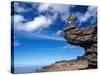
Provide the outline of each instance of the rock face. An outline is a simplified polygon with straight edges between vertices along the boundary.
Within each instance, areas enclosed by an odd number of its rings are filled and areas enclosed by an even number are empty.
[[[97,26],[96,25],[92,25],[86,28],[79,29],[73,22],[73,25],[70,25],[66,27],[65,28],[62,33],[62,34],[64,37],[68,42],[69,43],[73,45],[77,45],[84,48],[85,52],[83,56],[82,57],[88,60],[88,67],[86,68],[92,68],[90,69],[97,68]]]

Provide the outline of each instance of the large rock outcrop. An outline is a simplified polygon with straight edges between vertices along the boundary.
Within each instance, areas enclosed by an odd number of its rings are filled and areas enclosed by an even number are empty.
[[[54,62],[56,63],[49,66],[46,66],[41,69],[40,72],[48,72],[61,71],[76,70],[90,69],[94,69],[97,68],[97,26],[95,25],[93,25],[83,29],[80,29],[74,25],[70,25],[66,27],[65,28],[62,32],[61,34],[62,34],[67,41],[69,43],[73,45],[79,46],[84,48],[85,52],[83,56],[78,56],[78,58],[74,60],[69,60]]]
[[[86,68],[92,68],[90,69],[97,68],[97,26],[96,25],[92,25],[86,28],[81,28],[80,30],[77,26],[73,25],[70,25],[66,27],[65,28],[62,33],[62,34],[64,37],[68,42],[69,43],[73,45],[77,45],[84,48],[85,52],[83,56],[82,57],[88,60],[88,67]]]
[[[78,56],[78,58],[74,60],[74,58],[71,62],[71,60],[59,61],[54,64],[53,64],[49,66],[44,67],[39,71],[41,72],[45,72],[58,71],[62,71],[75,70],[90,69],[96,69],[97,67],[97,25],[91,25],[85,28],[79,28],[75,25],[74,20],[72,16],[69,16],[68,19],[68,23],[66,27],[62,30],[61,35],[66,39],[68,43],[74,45],[79,46],[83,48],[84,48],[85,52],[83,56]]]

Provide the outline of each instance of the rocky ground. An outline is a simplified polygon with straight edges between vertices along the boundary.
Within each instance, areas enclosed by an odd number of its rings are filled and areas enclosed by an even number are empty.
[[[60,61],[56,63],[49,66],[46,66],[41,69],[40,72],[50,72],[61,71],[65,71],[74,70],[78,70],[87,68],[88,64],[88,61],[86,60],[81,59],[83,60],[79,60],[69,61],[64,61],[60,62]]]

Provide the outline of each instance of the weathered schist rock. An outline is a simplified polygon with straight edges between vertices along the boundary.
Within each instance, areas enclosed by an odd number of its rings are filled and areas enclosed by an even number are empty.
[[[66,28],[65,26],[65,28],[62,32],[61,35],[62,33],[62,35],[68,42],[69,43],[73,45],[76,45],[84,48],[85,50],[85,52],[83,56],[82,57],[88,60],[88,67],[86,68],[90,69],[97,68],[97,25],[91,25],[86,28],[79,28],[75,25],[74,20],[72,16],[69,16],[68,20],[68,24]]]

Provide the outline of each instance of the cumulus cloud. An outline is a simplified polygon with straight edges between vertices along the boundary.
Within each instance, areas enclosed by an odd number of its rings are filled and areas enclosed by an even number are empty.
[[[91,16],[96,17],[96,9],[97,11],[96,7],[88,7],[88,8],[87,12],[83,15],[83,18],[82,16],[80,20],[83,22],[87,21]]]
[[[15,16],[12,16],[14,19],[13,18],[14,22],[15,31],[17,28],[17,30],[29,32],[33,32],[33,31],[41,29],[41,30],[45,28],[49,28],[52,24],[53,23],[54,23],[57,18],[58,20],[58,17],[62,18],[60,19],[66,22],[68,20],[66,20],[70,13],[70,9],[76,6],[72,5],[64,5],[54,4],[44,3],[40,3],[35,5],[37,5],[37,8],[34,8],[38,10],[37,13],[40,14],[32,19],[34,20],[29,21],[28,22],[26,18],[23,17],[25,16],[18,14],[13,15]],[[86,22],[92,15],[95,19],[96,18],[96,14],[97,10],[96,12],[97,8],[95,7],[88,7],[88,9],[85,14],[79,13],[81,12],[73,13],[73,16],[78,18],[79,25],[81,25],[82,22]],[[46,35],[41,36],[43,35],[38,36],[40,35],[34,35],[41,38],[53,39],[56,40],[60,40],[62,39],[60,38],[57,39],[56,35],[57,36],[60,35],[61,31],[59,31],[61,30],[57,31],[57,33],[55,33],[56,36],[51,36],[53,37]],[[15,11],[20,12],[25,12],[30,10],[32,9],[27,10],[29,9],[23,9],[25,8],[18,6],[20,5],[16,3],[15,5],[16,7],[15,6]],[[46,11],[52,13],[54,14],[52,15],[50,14],[44,15],[40,13],[44,12]],[[90,21],[93,22],[94,22],[94,18],[93,20]],[[33,3],[33,9],[35,6],[34,7],[35,3],[34,5]],[[26,22],[23,22],[24,21]]]
[[[41,6],[38,7],[38,9],[39,12],[48,11],[53,12],[64,13],[70,9],[68,9],[70,6],[63,5],[55,4],[43,3],[39,5]]]
[[[25,23],[22,22],[27,20],[21,15],[15,15],[13,16],[14,18],[14,25],[15,29],[21,31],[25,31],[25,35],[28,36],[29,36],[33,38],[34,37],[35,38],[39,38],[52,40],[65,41],[64,38],[60,37],[59,35],[60,31],[58,31],[57,35],[54,35],[50,34],[52,35],[45,34],[41,33],[43,34],[39,33],[35,33],[37,34],[33,33],[35,34],[31,33],[31,32],[40,28],[40,29],[44,28],[48,28],[48,26],[50,26],[53,22],[52,18],[43,16],[44,15],[41,15],[37,17],[36,17],[31,21],[29,21]],[[19,45],[18,42],[15,42],[15,45]]]
[[[12,21],[14,25],[14,29],[16,30],[22,28],[23,27],[23,23],[22,22],[27,20],[25,19],[24,18],[22,15],[15,15],[13,16],[12,17]]]
[[[13,16],[12,16],[14,20],[14,23],[18,23],[26,20],[24,18],[22,15],[15,15]]]
[[[21,5],[20,7],[20,4],[16,2],[15,4],[14,2],[14,8],[16,12],[26,12],[32,10],[32,8],[37,9],[39,14],[45,11],[47,11],[54,14],[51,16],[50,14],[46,14],[49,16],[48,17],[42,14],[42,15],[35,17],[35,19],[26,23],[28,24],[23,27],[26,27],[22,29],[25,30],[26,28],[26,31],[31,31],[37,29],[39,27],[40,28],[43,24],[44,29],[46,25],[48,26],[52,23],[50,22],[54,22],[58,17],[60,15],[61,20],[65,21],[66,22],[67,22],[67,18],[70,14],[70,9],[76,7],[74,5],[70,5],[60,4],[46,3],[37,3],[31,4],[34,6],[31,8],[24,9],[26,8],[24,8],[25,4],[23,4],[23,8]],[[93,20],[92,18],[91,23],[94,23],[96,19],[97,8],[93,6],[92,6],[88,7],[88,8],[85,14],[80,12],[73,13],[73,16],[78,18],[79,19],[75,22],[79,23],[77,24],[80,25],[84,22],[85,22],[89,19],[91,18],[89,17],[93,17]],[[41,21],[39,22],[41,23],[40,25],[38,21]],[[47,20],[46,22],[45,20],[46,18]],[[40,22],[42,21],[43,19],[43,22]],[[37,25],[38,26],[35,25],[36,23]],[[16,20],[18,20],[17,18]],[[43,23],[44,22],[46,23]]]
[[[72,5],[66,5],[60,4],[62,5],[56,4],[49,4],[45,3],[47,4],[43,3],[39,5],[38,10],[39,12],[43,12],[46,11],[51,12],[55,14],[59,14],[61,19],[62,20],[66,22],[67,22],[67,18],[70,14],[71,13],[70,10],[76,6]],[[91,17],[94,19],[91,19],[90,23],[94,23],[96,20],[97,15],[96,17],[97,13],[97,7],[93,6],[90,6],[86,9],[88,10],[84,13],[79,12],[73,13],[73,16],[78,18],[77,22],[78,24],[79,25],[80,25],[85,22],[88,21]],[[56,20],[57,18],[59,16],[56,16]],[[42,9],[42,7],[43,7],[43,8]]]
[[[58,14],[62,15],[61,16],[61,19],[64,21],[66,21],[67,16],[70,14],[69,11],[72,6],[66,5],[53,4],[45,3],[40,3],[42,4],[38,4],[38,9],[37,7],[38,12],[36,13],[40,13],[46,11],[51,12],[54,14],[52,15],[48,14],[48,16],[42,15],[36,16],[33,20],[23,23],[23,21],[28,21],[21,15],[14,15],[14,21],[15,29],[26,31],[31,32],[40,28],[42,29],[43,28],[47,28],[51,25],[52,25],[53,22],[58,18]],[[19,3],[15,3],[14,6],[15,4],[15,11],[20,12],[24,12],[29,11],[23,8],[24,7],[19,6]]]
[[[97,7],[91,6],[89,7],[88,8],[85,14],[83,14],[79,12],[75,13],[74,16],[78,18],[79,25],[80,25],[84,22],[88,21],[92,16],[93,18],[92,20],[91,18],[91,23],[96,22],[93,20],[96,20],[97,15],[96,17],[97,13]]]
[[[38,8],[38,11],[41,12],[48,10],[50,5],[49,3],[43,3],[45,4],[40,4]]]
[[[51,23],[52,25],[52,20],[50,18],[40,15],[40,16],[33,18],[35,19],[24,24],[23,29],[23,30],[31,32],[29,31],[33,31],[39,28],[45,28],[49,26]]]
[[[26,31],[31,32],[37,29],[41,28],[45,28],[49,26],[51,24],[52,24],[53,21],[52,20],[50,17],[46,17],[42,15],[36,17],[31,21],[29,21],[25,23],[22,22],[26,20],[27,19],[23,19],[25,18],[21,15],[14,15],[14,25],[16,29]]]
[[[53,13],[53,15],[48,14],[47,16],[46,14],[46,16],[42,14],[38,16],[36,16],[33,20],[29,21],[27,21],[26,17],[25,19],[23,15],[16,14],[12,17],[14,17],[14,24],[15,30],[24,31],[29,32],[33,32],[33,31],[45,28],[47,28],[51,25],[52,25],[53,22],[58,18],[58,14],[62,15],[60,16],[61,20],[66,21],[67,16],[69,15],[69,11],[72,6],[62,5],[56,4],[42,3],[37,5],[39,6],[36,8],[38,10],[37,14],[38,12],[39,14],[45,11],[47,11],[51,13]],[[39,38],[43,38],[48,39],[57,40],[66,41],[62,38],[58,38],[59,36],[57,35],[59,35],[61,31],[60,30],[56,33],[55,34],[55,35],[50,36],[46,34],[47,35],[33,35]],[[15,9],[16,12],[25,12],[30,10],[24,9],[22,6],[21,8],[17,2],[15,5],[16,6]],[[33,7],[34,9],[34,5],[33,3]],[[27,22],[22,22],[25,21]]]
[[[67,17],[69,16],[70,12],[69,12],[71,8],[75,7],[71,5],[55,4],[51,4],[47,3],[49,4],[45,3],[43,3],[39,5],[38,10],[40,12],[42,12],[46,11],[56,14],[60,14],[62,20],[66,22]],[[57,19],[57,16],[56,17]]]

